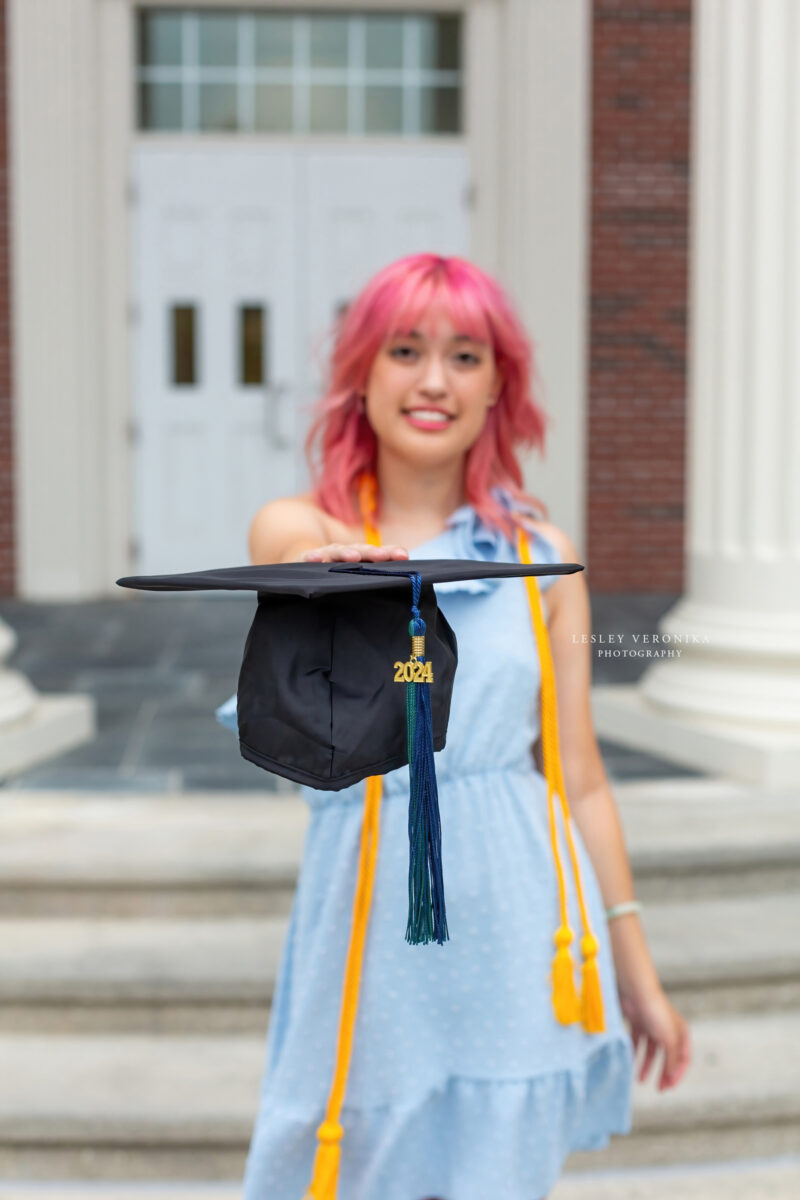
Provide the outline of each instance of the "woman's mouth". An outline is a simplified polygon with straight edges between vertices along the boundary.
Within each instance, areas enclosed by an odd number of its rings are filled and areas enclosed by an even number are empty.
[[[403,416],[416,428],[427,430],[440,430],[446,428],[453,419],[450,415],[441,410],[423,409],[404,410]]]

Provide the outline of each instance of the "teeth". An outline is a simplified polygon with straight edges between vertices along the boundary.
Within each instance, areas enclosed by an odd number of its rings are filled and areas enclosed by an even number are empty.
[[[419,419],[443,422],[449,421],[449,415],[439,412],[424,410],[411,410],[408,414]]]

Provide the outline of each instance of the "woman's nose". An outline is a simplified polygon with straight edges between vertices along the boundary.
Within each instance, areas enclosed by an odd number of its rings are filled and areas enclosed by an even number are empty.
[[[425,365],[420,383],[421,388],[427,392],[444,393],[446,390],[446,384],[444,371],[442,363],[438,356],[433,355],[427,360]]]

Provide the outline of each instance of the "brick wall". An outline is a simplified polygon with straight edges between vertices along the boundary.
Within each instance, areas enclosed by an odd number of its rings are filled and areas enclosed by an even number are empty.
[[[13,431],[11,345],[11,323],[9,217],[7,54],[7,17],[5,0],[0,0],[0,595],[14,595],[16,590],[15,567],[15,536]]]
[[[592,220],[589,392],[587,554],[595,593],[680,592],[683,588],[684,453],[686,401],[686,339],[691,7],[689,0],[593,0]]]

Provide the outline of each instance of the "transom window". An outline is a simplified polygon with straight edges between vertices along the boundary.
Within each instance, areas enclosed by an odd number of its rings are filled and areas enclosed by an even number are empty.
[[[461,133],[461,22],[458,14],[435,14],[318,12],[144,9],[139,12],[138,61],[138,125],[142,130],[229,133],[248,132],[407,136]]]

